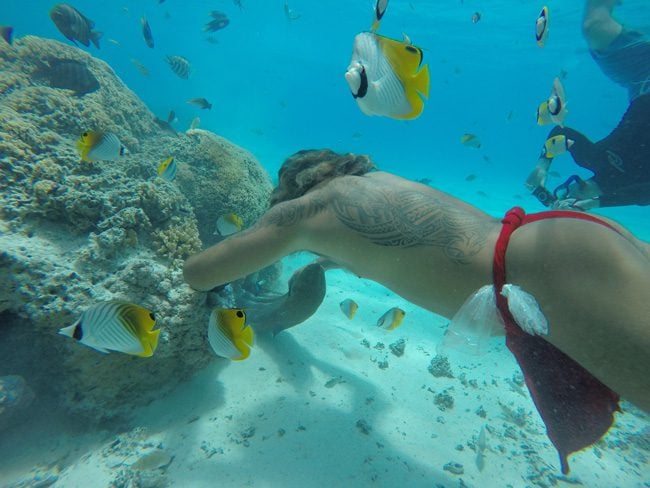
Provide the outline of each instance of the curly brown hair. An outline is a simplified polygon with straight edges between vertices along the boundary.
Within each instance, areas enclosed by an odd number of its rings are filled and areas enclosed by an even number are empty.
[[[272,192],[270,198],[270,206],[300,197],[316,185],[329,178],[346,175],[362,175],[377,168],[367,155],[355,155],[351,153],[340,154],[328,149],[312,150],[309,150],[302,150],[292,155],[285,160],[278,173],[279,184]]]

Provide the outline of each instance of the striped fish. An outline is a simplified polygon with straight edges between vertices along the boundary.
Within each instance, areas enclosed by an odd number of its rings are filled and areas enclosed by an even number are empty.
[[[208,327],[208,339],[211,346],[216,355],[233,360],[245,360],[250,354],[250,350],[253,343],[254,337],[252,328],[246,324],[246,317],[244,311],[240,309],[232,309],[222,308],[220,309],[215,309],[210,316]]]
[[[114,133],[106,133],[99,131],[85,131],[80,137],[76,144],[78,150],[83,161],[92,162],[106,160],[112,161],[123,155],[129,153]]]
[[[345,314],[348,319],[352,320],[354,317],[358,309],[358,304],[354,300],[350,299],[345,299],[340,303],[340,307],[341,311]]]
[[[393,330],[400,326],[405,316],[405,312],[399,308],[395,307],[387,311],[377,322],[377,326],[389,330]]]
[[[177,171],[177,166],[174,157],[170,157],[161,162],[157,170],[157,174],[162,178],[168,181],[174,181]]]
[[[190,75],[191,70],[191,66],[188,60],[182,56],[174,55],[166,56],[166,60],[170,67],[173,72],[178,76],[183,79],[188,79]]]
[[[152,312],[138,305],[121,301],[108,301],[94,304],[84,311],[78,321],[71,325],[60,329],[58,333],[72,338],[85,345],[103,353],[107,353],[111,350],[144,357],[151,357],[157,348],[160,329],[152,330],[156,322]]]

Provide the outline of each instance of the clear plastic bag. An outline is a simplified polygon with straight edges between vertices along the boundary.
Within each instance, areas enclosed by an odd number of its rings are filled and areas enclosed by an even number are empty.
[[[534,335],[547,335],[549,330],[548,321],[541,310],[535,298],[517,285],[505,284],[502,289],[502,295],[508,299],[508,307],[515,321],[520,328],[529,334]]]
[[[467,299],[452,319],[442,340],[437,347],[437,353],[444,354],[450,349],[474,356],[487,354],[490,337],[504,327],[496,308],[495,292],[493,285],[485,285]]]

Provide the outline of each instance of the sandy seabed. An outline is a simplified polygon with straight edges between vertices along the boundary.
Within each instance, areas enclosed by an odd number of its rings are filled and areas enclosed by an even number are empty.
[[[0,486],[111,487],[309,486],[520,487],[529,486],[648,487],[650,478],[648,463],[650,430],[648,417],[625,403],[611,432],[596,446],[571,456],[571,474],[562,477],[556,455],[519,375],[517,364],[497,338],[486,356],[473,357],[451,352],[448,361],[454,378],[432,375],[429,369],[447,320],[411,305],[384,288],[339,270],[328,272],[328,293],[319,311],[306,322],[273,338],[259,338],[250,359],[238,363],[215,358],[213,364],[169,395],[135,412],[127,428],[94,432],[79,426],[71,433],[51,419],[36,419],[27,429],[10,431],[2,444]],[[403,325],[392,332],[377,328],[376,320],[393,305],[407,311]],[[352,298],[360,305],[355,319],[349,321],[338,308],[344,298]],[[310,259],[304,254],[288,259],[287,274]],[[405,344],[402,356],[393,353],[401,338]],[[478,441],[481,429],[485,429],[483,450]]]

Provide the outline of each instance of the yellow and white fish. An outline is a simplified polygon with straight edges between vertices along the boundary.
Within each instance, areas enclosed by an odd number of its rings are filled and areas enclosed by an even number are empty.
[[[565,135],[556,135],[546,140],[544,146],[543,151],[544,157],[551,159],[564,153],[571,148],[575,141],[566,137]]]
[[[89,307],[74,324],[60,329],[58,333],[72,338],[87,346],[103,353],[114,351],[145,357],[153,356],[158,344],[160,329],[152,330],[156,322],[154,315],[151,311],[135,304],[121,301],[108,301],[98,303]]]
[[[218,218],[216,224],[216,229],[213,235],[219,235],[223,237],[226,237],[240,231],[243,227],[243,220],[235,213],[231,212],[223,215]]]
[[[474,148],[480,148],[481,146],[481,142],[479,138],[475,135],[470,133],[466,133],[461,136],[460,141],[463,145]]]
[[[173,181],[176,175],[177,171],[177,166],[174,157],[169,157],[160,163],[157,170],[157,175],[168,181]]]
[[[76,146],[83,161],[91,162],[104,160],[113,161],[128,153],[127,149],[123,146],[118,138],[115,134],[98,131],[85,131],[77,141]]]
[[[568,113],[566,98],[563,86],[559,78],[555,77],[551,94],[549,98],[539,104],[537,112],[537,125],[544,125],[553,123],[563,127],[563,123]]]
[[[250,350],[254,340],[254,336],[252,328],[246,324],[246,319],[245,312],[240,309],[219,308],[214,310],[210,316],[208,328],[208,339],[211,346],[216,355],[233,360],[242,360],[247,358],[250,354]]]
[[[354,300],[350,299],[345,299],[340,303],[340,307],[341,311],[345,314],[348,319],[352,320],[357,312],[358,308],[358,304]]]
[[[428,65],[421,66],[424,54],[421,49],[409,43],[392,39],[370,32],[361,32],[355,37],[351,62],[345,75],[346,80],[362,112],[368,115],[386,116],[396,119],[415,119],[422,113],[424,106],[424,99],[428,98],[430,81]]]
[[[386,11],[388,4],[388,0],[377,0],[374,9],[374,13],[373,20],[370,31],[375,32],[379,29],[381,20]]]
[[[544,47],[546,40],[548,36],[549,28],[549,11],[547,6],[544,6],[541,11],[536,21],[535,32],[537,46],[541,48]]]
[[[401,309],[397,307],[393,307],[384,314],[380,318],[377,322],[377,326],[381,328],[389,330],[393,330],[400,326],[405,316],[405,312]]]

